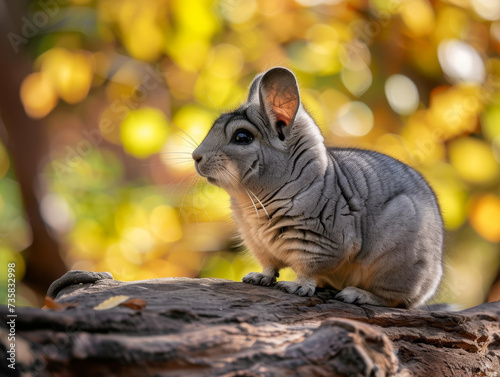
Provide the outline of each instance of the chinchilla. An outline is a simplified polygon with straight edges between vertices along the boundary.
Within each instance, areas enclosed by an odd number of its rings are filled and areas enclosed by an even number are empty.
[[[244,242],[262,266],[262,272],[252,272],[243,277],[243,282],[265,286],[274,284],[281,268],[291,267],[297,275],[296,281],[278,281],[276,288],[303,296],[313,294],[317,286],[331,286],[341,291],[335,298],[351,303],[410,308],[423,305],[436,293],[443,274],[443,223],[435,194],[421,175],[411,167],[389,156],[373,151],[350,148],[328,148],[319,128],[301,104],[298,85],[294,74],[286,68],[276,67],[256,77],[251,85],[247,101],[234,111],[223,114],[217,119],[206,137],[192,155],[197,172],[211,183],[221,187],[229,193],[234,217]]]

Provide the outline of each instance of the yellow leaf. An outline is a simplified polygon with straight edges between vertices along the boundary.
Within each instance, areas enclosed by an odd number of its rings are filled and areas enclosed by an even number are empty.
[[[114,296],[108,299],[107,299],[98,305],[93,308],[95,310],[108,310],[113,308],[128,300],[129,296],[120,295],[118,296]]]

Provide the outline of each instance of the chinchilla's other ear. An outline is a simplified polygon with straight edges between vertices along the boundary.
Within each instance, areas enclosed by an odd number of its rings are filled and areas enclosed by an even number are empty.
[[[249,89],[249,92],[247,100],[249,102],[253,102],[257,103],[259,95],[258,93],[259,87],[260,82],[264,74],[262,73],[256,76],[252,82]]]
[[[276,128],[279,138],[283,141],[289,132],[290,126],[294,120],[300,105],[300,96],[297,81],[293,73],[288,69],[281,67],[275,67],[266,72],[260,79],[259,84],[259,99],[262,112],[266,115],[270,125]],[[251,92],[253,86],[258,83],[254,81],[250,90]]]

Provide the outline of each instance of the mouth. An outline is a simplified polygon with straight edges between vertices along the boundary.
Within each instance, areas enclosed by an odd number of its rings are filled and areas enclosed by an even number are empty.
[[[196,171],[198,175],[202,177],[206,178],[208,177],[204,174],[203,173],[200,168],[198,162],[195,162],[194,166]]]
[[[204,178],[206,178],[209,183],[214,185],[218,185],[218,181],[217,179],[207,175],[208,174],[203,173],[198,165],[198,163],[195,163],[195,169],[198,175]]]

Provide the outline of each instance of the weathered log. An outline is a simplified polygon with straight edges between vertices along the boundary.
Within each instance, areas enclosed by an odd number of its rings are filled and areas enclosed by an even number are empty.
[[[333,298],[336,291],[323,289],[311,297],[297,297],[269,287],[254,286],[220,279],[169,278],[130,282],[114,281],[110,275],[72,271],[54,283],[48,292],[60,303],[78,303],[61,311],[17,307],[16,330],[16,372],[29,373],[34,376],[333,376],[500,376],[500,331],[499,327],[500,301],[457,312],[395,309],[364,305],[358,306],[337,301]],[[138,310],[122,306],[100,311],[92,309],[107,299],[119,295],[146,300],[146,308]],[[6,343],[5,329],[0,328],[2,343]],[[1,307],[2,318],[6,319],[7,308]]]

